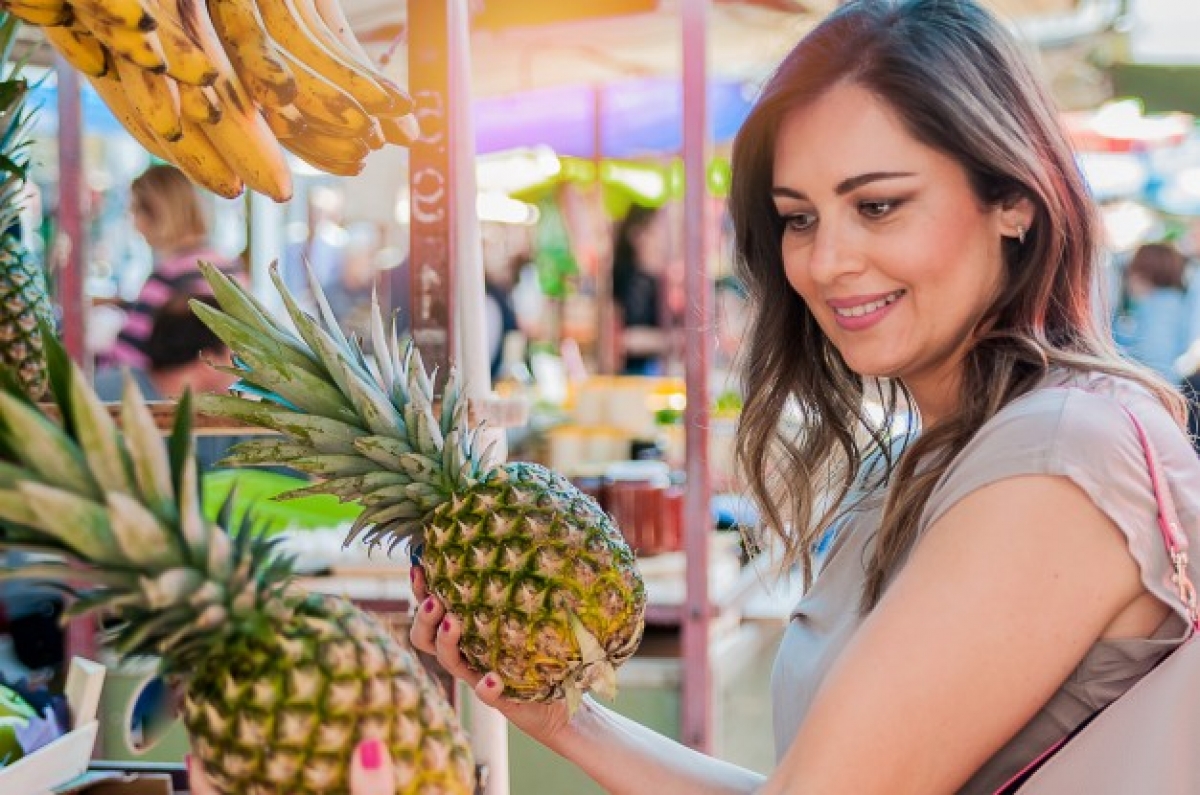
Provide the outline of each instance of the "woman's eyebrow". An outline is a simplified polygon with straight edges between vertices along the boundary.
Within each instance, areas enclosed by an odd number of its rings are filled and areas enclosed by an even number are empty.
[[[850,177],[840,182],[835,188],[835,193],[840,196],[873,182],[915,176],[910,172],[870,172]],[[773,186],[771,192],[773,197],[789,198],[806,202],[809,198],[802,192],[783,186]]]

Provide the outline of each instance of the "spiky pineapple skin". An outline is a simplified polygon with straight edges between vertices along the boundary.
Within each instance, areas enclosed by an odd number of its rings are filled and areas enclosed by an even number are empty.
[[[194,750],[217,788],[230,795],[348,795],[350,755],[359,741],[370,736],[386,742],[397,771],[396,795],[468,795],[474,791],[474,771],[469,744],[436,685],[413,655],[402,648],[379,622],[345,601],[309,594],[286,625],[264,624],[261,632],[230,644],[200,670],[186,673],[182,717]]]
[[[422,560],[431,590],[463,624],[461,649],[470,666],[481,672],[495,671],[504,679],[506,696],[519,701],[553,701],[563,698],[565,688],[573,677],[586,688],[590,677],[569,619],[573,613],[599,643],[613,669],[633,655],[641,639],[646,603],[645,591],[632,553],[611,519],[594,500],[556,472],[529,462],[514,462],[497,467],[482,480],[437,509],[426,524]]]
[[[9,234],[0,239],[0,352],[6,365],[16,374],[30,397],[35,400],[46,398],[48,387],[43,342],[38,321],[53,329],[56,324],[53,307],[48,294],[43,270],[25,251],[19,240]]]

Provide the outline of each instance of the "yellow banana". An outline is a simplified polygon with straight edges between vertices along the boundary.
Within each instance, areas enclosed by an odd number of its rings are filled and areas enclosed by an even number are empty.
[[[194,0],[175,0],[181,23],[217,67],[219,74],[212,87],[222,110],[221,118],[215,123],[198,127],[233,171],[243,180],[246,186],[279,202],[287,201],[292,195],[292,178],[284,152],[239,80],[220,42],[206,9]]]
[[[384,75],[354,33],[345,15],[339,0],[312,0],[316,12],[328,31],[342,46],[347,55],[366,68],[370,69],[375,80],[386,91],[393,96],[396,106],[387,116],[401,116],[411,112],[414,108],[414,104],[409,94]]]
[[[128,100],[126,93],[114,70],[111,75],[101,78],[88,77],[89,81],[114,115],[130,134],[155,157],[175,164],[194,182],[204,188],[227,198],[235,198],[243,192],[244,187],[241,180],[226,163],[197,125],[186,119],[182,121],[180,138],[174,142],[166,142],[154,135]]]
[[[280,47],[347,92],[365,109],[372,113],[388,113],[395,105],[395,99],[378,84],[368,70],[341,55],[325,42],[333,37],[319,29],[315,31],[310,20],[315,18],[318,27],[324,29],[309,0],[257,0],[257,5],[267,31]]]
[[[137,112],[141,114],[150,130],[166,141],[175,141],[182,133],[179,96],[177,84],[169,76],[142,69],[127,59],[115,58],[116,69],[130,103]]]
[[[77,13],[106,22],[114,26],[137,31],[152,31],[157,25],[157,21],[151,12],[149,4],[143,0],[71,0],[71,6]]]
[[[75,69],[87,75],[101,77],[107,74],[113,67],[110,57],[98,40],[85,30],[68,27],[43,27],[41,32],[58,53]]]
[[[156,30],[145,31],[121,26],[94,14],[83,5],[74,7],[78,27],[83,27],[112,52],[127,59],[141,68],[153,72],[161,73],[166,71],[167,65],[164,51]]]
[[[371,125],[371,116],[350,94],[286,50],[281,50],[281,54],[295,77],[297,92],[294,103],[307,119],[342,129],[347,135],[358,135],[364,133]]]
[[[211,86],[199,86],[182,83],[178,85],[181,115],[186,119],[199,124],[213,124],[219,121],[223,111],[215,91]]]
[[[260,111],[268,127],[277,139],[292,138],[298,137],[306,133],[309,128],[304,116],[295,105],[288,104],[279,106],[269,105],[260,105]]]
[[[292,178],[285,156],[272,132],[234,75],[222,75],[214,85],[223,107],[221,118],[215,123],[201,128],[211,142],[248,187],[279,202],[290,200],[292,193]]]
[[[344,160],[336,157],[323,148],[331,141],[338,140],[331,138],[315,139],[311,136],[302,136],[297,138],[281,139],[280,143],[291,153],[311,166],[321,171],[338,176],[349,177],[359,175],[366,162],[361,158]],[[363,144],[362,149],[367,149]]]
[[[167,73],[180,83],[196,86],[209,86],[217,79],[218,69],[180,23],[175,4],[168,0],[160,5],[158,18],[159,22],[158,33],[165,56]]]
[[[384,136],[388,142],[399,146],[408,147],[420,138],[420,130],[418,121],[414,113],[396,118],[385,118],[378,120]]]
[[[84,75],[114,116],[130,134],[137,141],[150,153],[161,160],[171,161],[164,143],[155,136],[129,101],[124,88],[121,84],[115,68],[103,76]]]
[[[45,6],[37,6],[20,3],[9,2],[4,4],[3,8],[14,16],[26,23],[44,28],[59,27],[70,24],[73,18],[70,8],[64,5],[59,7]]]
[[[297,89],[292,71],[284,61],[275,42],[267,34],[255,3],[244,0],[208,0],[207,7],[213,26],[239,78],[254,99],[262,106],[291,104],[295,98]]]
[[[225,198],[234,198],[241,195],[245,189],[243,181],[209,139],[203,126],[185,118],[181,138],[168,145],[174,163],[197,184]]]

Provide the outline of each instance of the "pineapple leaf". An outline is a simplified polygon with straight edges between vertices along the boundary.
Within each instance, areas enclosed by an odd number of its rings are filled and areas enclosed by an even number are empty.
[[[183,485],[180,481],[184,468],[183,464],[186,458],[194,455],[195,443],[191,433],[192,427],[192,395],[190,387],[185,389],[183,394],[179,400],[175,413],[172,432],[169,438],[168,447],[170,463],[170,471],[175,474],[174,486],[176,495],[181,493]]]
[[[175,520],[175,503],[169,456],[164,446],[156,424],[132,375],[126,372],[121,412],[125,438],[130,450],[135,478],[142,498],[146,505],[169,525]]]
[[[4,441],[4,446],[22,463],[47,483],[92,498],[100,498],[101,491],[89,470],[83,453],[75,442],[63,434],[62,430],[47,418],[30,403],[21,389],[18,396],[11,392],[0,392],[0,436]]]

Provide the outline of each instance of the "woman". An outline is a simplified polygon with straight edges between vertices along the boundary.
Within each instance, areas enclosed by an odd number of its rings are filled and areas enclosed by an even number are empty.
[[[173,297],[207,291],[207,286],[196,266],[198,260],[211,261],[231,273],[240,270],[238,263],[230,263],[210,246],[208,225],[197,190],[182,172],[170,165],[153,165],[131,182],[131,212],[135,228],[153,251],[153,270],[134,301],[124,306],[126,317],[116,340],[105,359],[108,364],[144,367],[148,364],[146,345],[151,329],[155,312]]]
[[[1168,588],[1149,475],[1126,405],[1148,430],[1195,544],[1199,496],[1182,484],[1200,477],[1200,466],[1180,426],[1184,407],[1166,383],[1121,358],[1090,304],[1100,227],[1053,107],[1003,26],[969,0],[864,0],[840,7],[786,57],[744,125],[734,147],[731,203],[740,270],[751,304],[738,449],[765,522],[811,581],[784,635],[772,684],[778,764],[766,779],[684,748],[590,701],[571,717],[563,705],[516,704],[503,698],[504,684],[496,673],[470,671],[456,650],[461,626],[433,597],[419,607],[411,638],[526,733],[578,765],[613,793],[990,793],[1044,749],[1138,681],[1187,634],[1183,611]],[[868,418],[866,383],[878,384],[886,405],[914,407],[921,420],[915,438],[893,440]],[[820,560],[810,550],[830,538]]]

